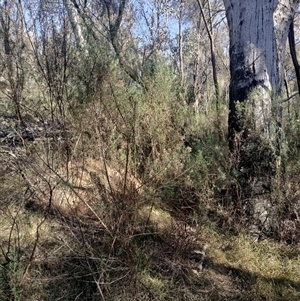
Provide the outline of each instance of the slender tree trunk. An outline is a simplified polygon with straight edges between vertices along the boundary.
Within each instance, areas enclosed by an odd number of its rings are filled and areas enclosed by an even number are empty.
[[[10,97],[12,101],[14,108],[15,113],[19,121],[20,125],[23,125],[24,123],[21,112],[21,106],[22,96],[24,88],[25,77],[24,72],[24,66],[22,57],[23,25],[21,18],[19,3],[16,1],[9,1],[11,2],[4,1],[3,5],[0,8],[0,22],[4,53],[5,60],[2,62],[5,67],[9,84],[10,90]],[[14,9],[18,10],[17,16],[17,20],[14,20]],[[17,42],[13,42],[14,38]]]
[[[124,51],[118,41],[118,34],[121,24],[126,4],[127,4],[128,0],[119,0],[118,7],[113,0],[104,0],[104,2],[107,12],[109,23],[109,28],[110,40],[118,59],[121,66],[131,79],[138,83],[145,89],[147,89],[144,83],[141,79],[137,71],[134,67],[130,65],[125,56]]]
[[[77,5],[76,1],[72,0],[64,0],[64,3],[68,13],[69,17],[73,30],[76,39],[77,45],[78,45],[80,49],[85,49],[86,43],[86,41],[84,37],[82,25],[82,22],[79,11],[79,7]]]
[[[297,59],[297,56],[295,44],[294,26],[294,22],[293,21],[290,25],[289,32],[289,43],[290,51],[294,67],[296,75],[297,80],[298,90],[299,96],[300,94],[300,66]]]
[[[184,79],[184,71],[183,52],[183,38],[182,29],[183,9],[184,1],[182,0],[180,1],[179,16],[178,24],[179,44],[179,61],[180,77],[181,85],[183,85]]]
[[[272,205],[271,193],[276,175],[276,166],[278,153],[276,149],[278,141],[278,116],[283,110],[277,105],[282,92],[284,80],[284,67],[286,43],[290,26],[294,12],[299,0],[278,0],[270,1],[262,0],[258,1],[248,0],[224,0],[230,35],[230,69],[231,79],[230,83],[229,144],[233,157],[235,169],[242,191],[243,210],[249,209],[249,215],[252,219],[251,225],[253,231],[270,230],[272,226],[271,217]]]
[[[216,101],[216,108],[218,113],[219,111],[219,105],[220,91],[219,86],[217,69],[216,64],[216,57],[215,53],[214,36],[212,23],[211,10],[210,5],[210,1],[208,1],[209,19],[210,20],[207,20],[203,8],[202,0],[197,0],[203,20],[204,20],[205,27],[209,38],[210,44],[211,63],[212,65],[213,80],[215,89]]]

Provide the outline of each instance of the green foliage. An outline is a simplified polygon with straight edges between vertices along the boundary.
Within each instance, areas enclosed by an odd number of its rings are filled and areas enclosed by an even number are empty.
[[[0,294],[1,300],[5,301],[14,300],[18,301],[23,300],[22,295],[23,288],[22,283],[24,272],[24,262],[22,262],[20,254],[21,250],[19,248],[16,244],[16,242],[11,242],[10,251],[6,260],[2,257],[2,262],[0,265]],[[4,249],[1,250],[4,251]]]
[[[287,147],[287,155],[289,159],[287,163],[287,168],[288,168],[287,172],[292,175],[294,174],[295,175],[299,173],[300,169],[300,163],[298,159],[300,155],[300,151],[299,139],[298,139],[300,131],[300,124],[298,120],[291,120],[285,127],[285,132]]]
[[[10,238],[10,223],[1,218],[5,230],[0,236],[4,255],[7,250],[7,241],[11,243],[9,263],[1,257],[0,286],[0,299],[7,300],[124,300],[249,300],[254,296],[256,300],[276,300],[281,295],[289,294],[291,300],[298,300],[299,292],[297,269],[299,262],[291,247],[269,241],[254,243],[245,233],[235,201],[240,197],[238,183],[230,171],[234,163],[230,158],[227,146],[227,106],[220,102],[220,111],[216,112],[212,103],[207,106],[205,115],[189,105],[191,95],[178,85],[178,78],[163,58],[157,57],[145,64],[142,76],[145,86],[141,87],[130,79],[111,54],[111,50],[105,42],[101,45],[95,43],[89,50],[89,57],[79,57],[76,49],[70,48],[69,58],[71,63],[66,70],[66,85],[60,99],[44,91],[45,86],[32,83],[34,90],[24,112],[28,123],[51,124],[53,131],[32,141],[24,141],[8,150],[4,146],[1,155],[1,217],[7,216],[8,204],[19,213],[18,218],[22,224],[15,236],[21,238],[15,246]],[[248,174],[269,172],[271,157],[267,146],[253,135],[253,143],[243,150]],[[287,134],[290,160],[286,163],[288,174],[296,176],[298,171],[298,140],[299,128],[296,122]],[[195,250],[202,250],[207,245],[203,272],[190,254]],[[276,235],[285,239],[289,237],[296,241],[292,227],[284,234],[278,227]],[[287,196],[296,199],[297,176]],[[266,163],[257,170],[256,162]],[[37,109],[39,103],[45,104],[42,110]],[[284,266],[284,273],[280,277],[280,271]],[[293,211],[298,203],[294,200]]]

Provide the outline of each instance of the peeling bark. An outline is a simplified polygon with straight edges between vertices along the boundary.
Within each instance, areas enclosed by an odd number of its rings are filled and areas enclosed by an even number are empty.
[[[254,122],[252,130],[261,131],[264,133],[264,137],[273,140],[275,132],[272,128],[272,100],[281,95],[284,78],[284,67],[283,69],[286,42],[288,36],[289,28],[294,12],[295,5],[290,4],[290,1],[285,0],[277,1],[258,1],[248,0],[242,1],[224,0],[226,8],[227,18],[230,31],[230,71],[231,73],[230,96],[229,134],[231,142],[234,138],[236,132],[240,132],[245,125],[238,115],[236,103],[246,101],[252,105],[251,112]]]
[[[275,180],[277,157],[280,153],[276,149],[278,141],[278,127],[282,112],[279,102],[282,93],[284,81],[284,71],[285,51],[290,25],[299,0],[275,0],[271,1],[261,0],[224,0],[230,35],[230,72],[231,76],[230,87],[230,109],[228,122],[229,128],[229,145],[235,160],[234,164],[243,193],[244,202],[251,203],[249,209],[250,215],[253,220],[251,227],[260,230],[270,230],[272,226],[270,218],[272,203],[271,196],[272,186]]]

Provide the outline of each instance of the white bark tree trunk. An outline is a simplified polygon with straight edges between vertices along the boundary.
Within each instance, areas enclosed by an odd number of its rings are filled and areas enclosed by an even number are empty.
[[[277,129],[281,111],[278,101],[281,95],[284,81],[284,67],[286,42],[288,37],[289,27],[292,21],[295,10],[299,4],[299,0],[224,0],[230,35],[230,72],[231,76],[230,87],[229,140],[231,151],[234,155],[233,159],[238,180],[242,189],[241,210],[248,211],[250,219],[250,229],[255,232],[270,231],[273,225],[272,217],[277,208],[272,199],[272,188],[276,182],[276,157],[278,153],[276,149]]]
[[[252,105],[250,109],[254,126],[253,130],[262,131],[266,138],[273,140],[275,132],[272,128],[272,98],[274,100],[280,96],[284,79],[284,57],[289,28],[295,9],[300,0],[274,0],[270,1],[266,0],[224,0],[230,33],[230,70],[231,74],[230,95],[230,110],[229,123],[230,139],[234,135],[234,131],[241,131],[244,124],[238,120],[236,108],[236,102],[247,102]]]
[[[73,29],[77,44],[81,50],[86,48],[86,41],[84,37],[82,20],[78,11],[77,11],[75,2],[71,0],[64,0],[64,4],[67,10],[71,24]]]

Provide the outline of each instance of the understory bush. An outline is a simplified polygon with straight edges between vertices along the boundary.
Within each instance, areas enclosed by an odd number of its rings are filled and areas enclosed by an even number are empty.
[[[299,131],[297,124],[286,135],[289,145],[283,189],[286,202],[282,202],[281,213],[286,215],[273,238],[291,243],[292,247],[267,245],[263,242],[256,244],[246,235],[241,208],[237,208],[235,202],[240,196],[240,186],[231,172],[233,163],[227,145],[227,111],[226,99],[219,103],[219,113],[210,105],[203,114],[191,106],[171,67],[159,60],[150,72],[146,72],[143,86],[129,78],[104,46],[94,51],[89,59],[81,61],[74,51],[69,58],[73,63],[66,73],[64,89],[45,93],[45,86],[35,83],[31,100],[22,107],[25,125],[13,125],[17,120],[12,115],[4,129],[14,134],[13,138],[1,141],[0,191],[1,213],[0,300],[149,300],[251,300],[254,293],[256,300],[272,300],[279,294],[289,292],[292,300],[299,296],[299,284],[294,270],[297,262],[293,249],[298,242],[298,161],[294,159],[298,156],[297,136]],[[282,261],[289,252],[290,262],[285,264],[284,280],[278,275],[281,262],[276,256],[266,257],[264,252],[277,252],[282,247]],[[260,270],[258,261],[262,257],[273,267],[270,273],[267,266]],[[249,283],[250,291],[244,291]],[[242,245],[247,247],[243,254]],[[30,90],[24,94],[30,97]]]

